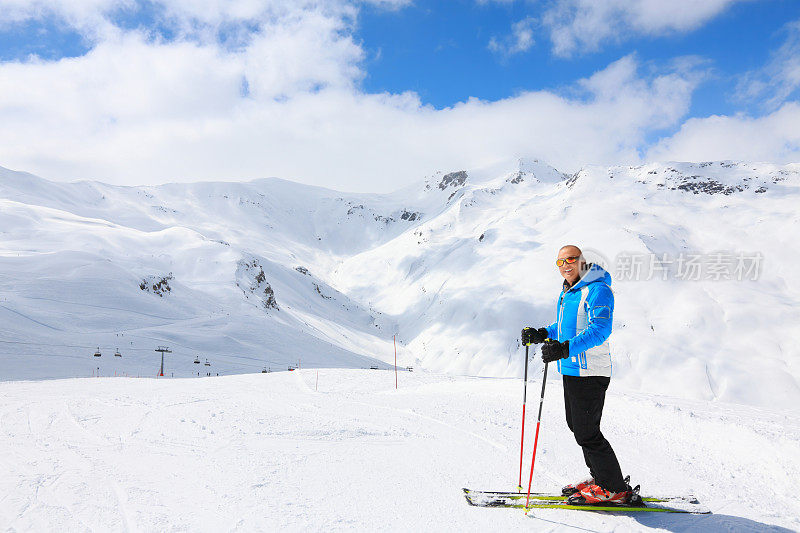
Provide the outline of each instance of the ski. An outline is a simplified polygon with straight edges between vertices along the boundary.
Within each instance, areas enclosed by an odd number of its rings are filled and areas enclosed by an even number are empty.
[[[526,492],[497,491],[481,491],[464,488],[464,494],[475,499],[482,498],[526,499]],[[665,502],[677,500],[698,504],[697,499],[692,496],[670,496],[658,497],[648,496],[641,499],[647,502]],[[567,496],[551,493],[535,493],[531,492],[531,499],[554,501],[560,501],[565,500]]]
[[[531,499],[528,508],[563,509],[570,510],[620,512],[659,512],[676,513],[707,514],[711,511],[704,507],[692,496],[664,498],[656,498],[652,497],[642,498],[642,505],[614,505],[576,504],[568,502],[563,495],[543,494],[531,494]],[[525,505],[526,494],[507,492],[497,492],[477,491],[464,488],[463,490],[468,503],[472,506],[487,507],[515,508],[524,509]]]

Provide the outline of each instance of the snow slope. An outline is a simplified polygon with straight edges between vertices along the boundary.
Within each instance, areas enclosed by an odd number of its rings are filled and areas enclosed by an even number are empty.
[[[800,166],[734,162],[656,164],[640,167],[588,168],[570,177],[538,161],[517,161],[486,168],[435,174],[416,185],[389,195],[347,194],[272,179],[243,183],[205,183],[151,187],[117,187],[94,182],[54,183],[23,173],[0,170],[0,351],[4,379],[128,374],[153,376],[158,368],[157,345],[168,345],[167,375],[182,376],[281,369],[290,365],[363,368],[393,362],[392,334],[398,333],[400,364],[453,373],[489,376],[520,376],[523,362],[517,339],[521,326],[552,323],[560,279],[553,263],[558,248],[569,241],[605,258],[615,279],[616,308],[613,341],[615,382],[626,389],[699,400],[717,400],[763,406],[800,401],[800,286],[795,271],[800,255],[795,235],[800,234]],[[615,270],[623,256],[648,258],[695,253],[707,260],[717,253],[761,255],[759,276],[753,280],[676,279],[674,263],[667,279],[626,279]],[[98,346],[104,356],[91,357]],[[110,355],[119,347],[123,358]]]
[[[799,167],[727,162],[585,169],[572,177],[535,160],[433,175],[421,183],[389,195],[346,194],[276,180],[119,188],[95,182],[55,183],[22,173],[0,169],[0,529],[14,531],[244,531],[373,530],[478,531],[528,528],[549,531],[800,531],[794,485],[800,474],[799,360],[800,284],[794,274],[800,259]],[[553,260],[561,244],[576,242],[612,269],[616,302],[613,348],[615,369],[602,427],[626,471],[650,495],[692,492],[715,512],[710,516],[634,516],[542,510],[525,519],[521,512],[467,507],[459,487],[506,491],[517,485],[522,352],[517,340],[521,326],[552,322],[560,282]],[[663,277],[631,279],[616,270],[622,258],[698,253],[707,259],[718,252],[762,254],[757,280],[676,279],[674,263]],[[580,453],[563,421],[560,381],[550,374],[533,490],[550,491],[585,474]],[[221,375],[217,378],[156,380],[158,345],[168,345],[166,376]],[[393,372],[360,368],[389,368],[397,332],[399,362],[416,370],[401,373],[396,391]],[[533,353],[529,388],[538,393],[542,364]],[[261,374],[301,364],[303,370]]]
[[[384,364],[370,356],[373,351],[389,352],[393,326],[379,312],[362,307],[315,275],[331,259],[330,253],[308,245],[327,236],[312,223],[302,226],[307,214],[290,217],[313,193],[321,206],[328,202],[322,191],[305,193],[291,183],[271,182],[225,186],[218,184],[159,188],[160,199],[146,189],[112,187],[97,183],[58,184],[6,171],[3,176],[0,222],[3,226],[0,277],[3,293],[0,310],[6,325],[0,343],[9,379],[92,375],[98,365],[100,374],[154,375],[158,368],[156,345],[169,345],[175,354],[168,357],[168,373],[183,377],[210,370],[192,360],[211,358],[213,373],[251,372],[299,365],[365,367]],[[101,346],[106,355],[94,361],[92,346]],[[275,306],[268,306],[267,286],[277,297]],[[161,280],[169,286],[170,291],[151,291]],[[281,194],[294,196],[294,206],[287,204]],[[119,347],[123,358],[110,356]],[[346,234],[342,242],[356,243]],[[269,188],[269,199],[259,190]]]
[[[612,384],[602,422],[626,472],[650,494],[693,493],[715,513],[711,515],[626,515],[537,509],[527,519],[520,510],[469,508],[460,491],[461,486],[506,491],[517,485],[521,380],[448,376],[417,372],[400,374],[398,391],[391,371],[320,369],[303,371],[179,380],[109,378],[0,383],[0,529],[12,531],[507,531],[689,531],[784,532],[800,530],[800,506],[793,490],[800,472],[800,418],[797,413],[626,392]],[[533,490],[551,491],[584,474],[582,457],[564,422],[559,380],[548,381]],[[533,377],[529,386],[538,390],[539,381]],[[541,365],[534,365],[532,374],[539,377]]]
[[[800,167],[728,162],[586,169],[569,178],[538,162],[522,163],[517,170],[465,185],[448,204],[448,210],[387,243],[347,259],[336,270],[333,283],[356,299],[368,298],[376,308],[396,317],[408,348],[427,369],[488,375],[521,375],[523,361],[517,339],[517,325],[543,326],[554,322],[556,299],[562,283],[553,262],[560,246],[571,242],[609,261],[616,301],[614,332],[611,337],[616,380],[631,389],[707,400],[720,399],[757,405],[800,401],[800,285],[796,271],[800,255],[797,237],[800,233]],[[712,263],[716,253],[762,255],[758,279],[716,280],[709,269],[699,280],[676,279],[675,263],[665,281],[659,271],[652,278],[620,279],[617,269],[625,255],[645,260],[694,254]]]

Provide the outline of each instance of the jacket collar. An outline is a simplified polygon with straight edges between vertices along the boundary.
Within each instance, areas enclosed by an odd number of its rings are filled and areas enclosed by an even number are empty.
[[[609,285],[611,284],[611,278],[610,274],[597,264],[588,263],[586,272],[578,279],[574,285],[570,286],[565,279],[562,285],[562,292],[566,292],[579,289],[591,283],[602,280]]]

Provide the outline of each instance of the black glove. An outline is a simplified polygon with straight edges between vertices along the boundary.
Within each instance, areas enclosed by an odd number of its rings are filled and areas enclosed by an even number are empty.
[[[569,357],[569,341],[561,342],[551,340],[543,344],[541,351],[542,351],[542,360],[546,363]]]
[[[521,337],[523,346],[524,345],[536,344],[544,342],[548,335],[547,330],[544,328],[535,329],[530,327],[525,327],[522,331]]]

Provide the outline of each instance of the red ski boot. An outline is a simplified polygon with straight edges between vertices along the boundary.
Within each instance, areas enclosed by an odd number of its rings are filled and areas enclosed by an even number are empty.
[[[579,492],[583,489],[591,485],[595,484],[594,478],[591,477],[572,484],[567,485],[562,488],[562,496],[570,496]]]
[[[617,505],[627,505],[631,502],[633,491],[629,485],[625,490],[618,492],[611,492],[606,490],[595,484],[592,484],[579,491],[580,496],[588,504]]]

